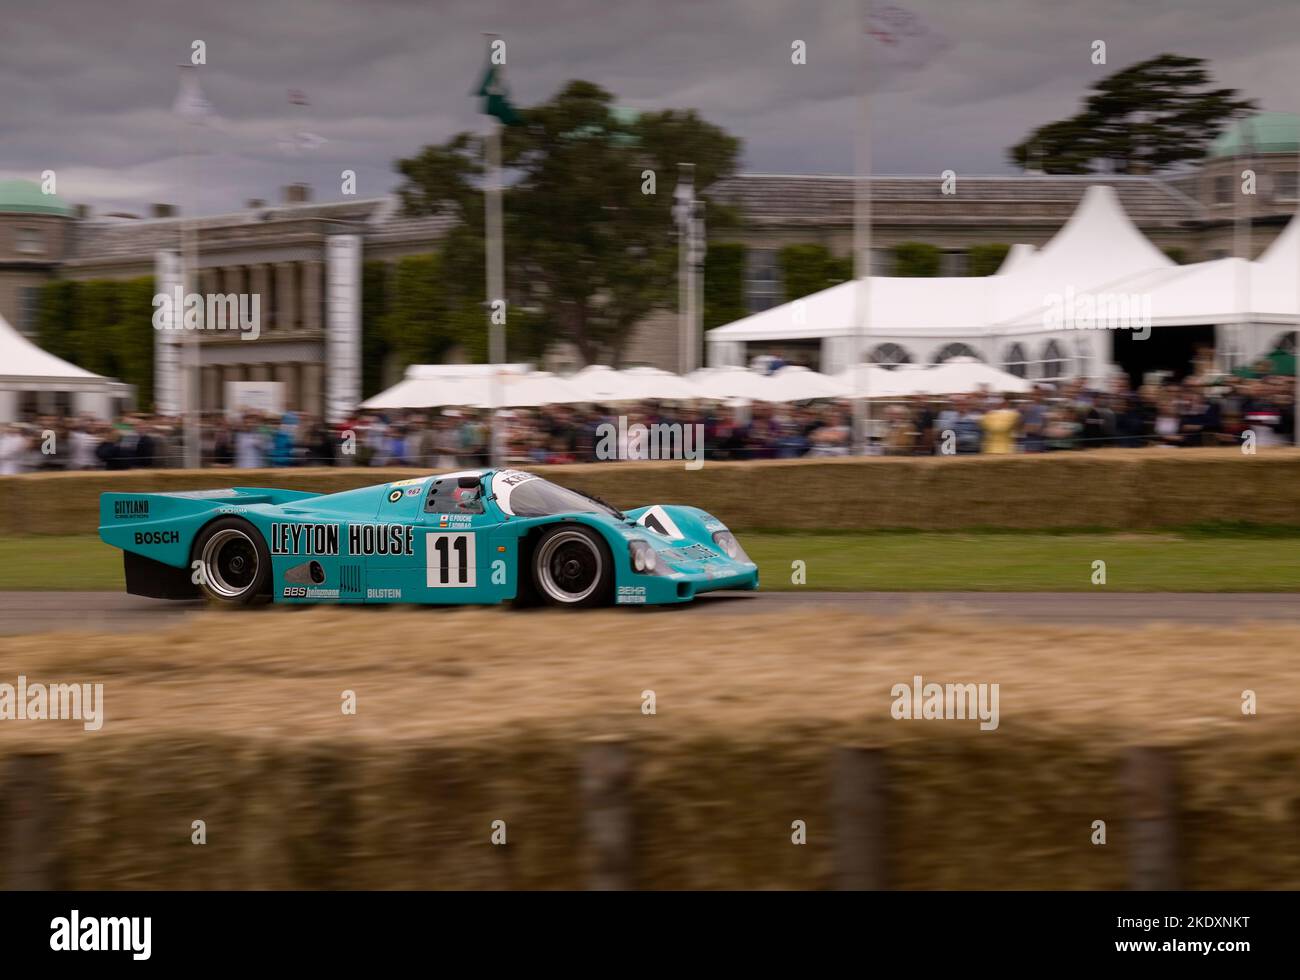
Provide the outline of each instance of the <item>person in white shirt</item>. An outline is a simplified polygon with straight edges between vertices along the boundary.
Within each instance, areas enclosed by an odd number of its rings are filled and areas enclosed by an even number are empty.
[[[69,439],[71,450],[71,469],[80,470],[97,468],[98,462],[95,452],[100,440],[93,430],[95,424],[89,420],[83,419],[69,433]]]
[[[23,472],[29,447],[28,439],[17,426],[11,425],[0,430],[0,475],[15,475]]]
[[[265,464],[266,442],[257,419],[253,417],[246,417],[241,422],[235,436],[235,465],[239,468],[262,468]]]

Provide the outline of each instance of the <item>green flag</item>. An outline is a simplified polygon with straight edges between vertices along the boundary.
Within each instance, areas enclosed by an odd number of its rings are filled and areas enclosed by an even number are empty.
[[[485,101],[482,111],[497,118],[504,125],[521,125],[522,120],[509,100],[508,90],[500,66],[489,63],[476,94]]]

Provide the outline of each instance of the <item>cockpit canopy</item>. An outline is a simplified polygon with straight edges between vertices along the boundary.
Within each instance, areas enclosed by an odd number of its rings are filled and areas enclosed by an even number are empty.
[[[578,491],[563,487],[524,471],[502,470],[492,476],[491,487],[497,503],[504,513],[520,517],[540,517],[568,513],[592,513],[615,517],[621,519],[623,515],[615,508]]]

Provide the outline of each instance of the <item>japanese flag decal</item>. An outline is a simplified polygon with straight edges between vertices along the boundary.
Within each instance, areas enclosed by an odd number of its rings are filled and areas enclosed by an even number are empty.
[[[637,523],[645,528],[656,532],[670,539],[681,539],[685,537],[676,524],[661,506],[655,505],[649,509],[638,519]]]

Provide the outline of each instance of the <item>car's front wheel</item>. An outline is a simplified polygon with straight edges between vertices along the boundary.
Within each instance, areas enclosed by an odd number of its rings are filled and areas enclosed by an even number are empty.
[[[537,592],[548,605],[581,608],[607,604],[612,593],[614,571],[608,549],[598,533],[582,525],[560,525],[547,530],[537,544],[533,554],[532,580]]]
[[[210,600],[224,605],[245,605],[263,600],[268,597],[271,572],[270,554],[262,536],[252,524],[240,518],[222,518],[206,526],[196,540],[194,552],[198,566],[200,587]]]

